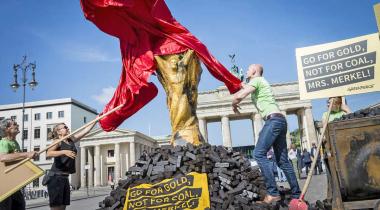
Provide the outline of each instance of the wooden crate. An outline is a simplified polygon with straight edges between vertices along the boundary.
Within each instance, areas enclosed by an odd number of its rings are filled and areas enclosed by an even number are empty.
[[[333,194],[333,209],[354,209],[373,208],[380,202],[380,116],[374,117],[358,118],[354,119],[334,122],[329,123],[326,138],[327,141],[326,148],[331,175],[329,179]]]

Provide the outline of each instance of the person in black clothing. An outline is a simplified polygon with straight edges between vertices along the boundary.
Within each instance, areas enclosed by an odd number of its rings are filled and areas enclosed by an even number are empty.
[[[302,159],[304,164],[306,168],[306,175],[308,175],[309,171],[309,170],[311,167],[312,160],[311,157],[310,153],[306,150],[306,147],[303,151],[302,155]]]
[[[304,166],[304,164],[302,158],[302,152],[300,148],[298,146],[296,150],[297,160],[297,165],[300,175],[300,179],[302,178],[301,173],[302,175],[302,169]]]
[[[143,150],[142,155],[141,153],[140,159],[147,160],[148,156],[147,150]]]
[[[312,143],[311,154],[312,159],[314,159],[317,154],[318,154],[317,160],[314,171],[314,175],[316,175],[318,170],[318,174],[321,174],[323,172],[321,159],[321,155],[317,153],[320,151],[317,151],[317,147],[315,143]]]
[[[75,165],[75,161],[77,150],[75,144],[76,141],[78,141],[88,133],[94,126],[97,123],[95,122],[88,126],[80,132],[67,139],[48,149],[47,153],[47,157],[54,157],[54,161],[50,171],[48,172],[49,179],[47,183],[47,187],[49,196],[49,203],[52,210],[65,210],[67,205],[70,205],[70,186],[68,176],[76,171]],[[49,138],[57,141],[65,136],[69,135],[69,129],[64,123],[60,123],[55,125],[52,132],[49,134]]]

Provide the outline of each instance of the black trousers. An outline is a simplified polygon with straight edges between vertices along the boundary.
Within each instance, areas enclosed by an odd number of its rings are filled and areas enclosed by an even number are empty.
[[[18,191],[0,203],[0,210],[25,210],[25,200],[23,194],[20,192],[22,191]]]
[[[311,167],[311,163],[313,162],[307,162],[306,164],[305,162],[306,172],[306,176],[308,174]]]
[[[316,175],[317,174],[317,170],[318,170],[318,174],[321,174],[323,172],[322,165],[322,161],[321,160],[317,160],[314,170],[314,174]]]

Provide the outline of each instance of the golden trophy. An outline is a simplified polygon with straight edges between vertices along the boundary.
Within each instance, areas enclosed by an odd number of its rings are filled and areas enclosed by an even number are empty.
[[[198,91],[198,85],[200,80],[200,76],[202,71],[198,57],[193,50],[188,50],[183,53],[170,55],[154,56],[158,67],[157,72],[158,78],[164,88],[167,95],[167,105],[169,110],[172,130],[171,144],[175,146],[178,145],[185,145],[186,143],[190,143],[194,145],[199,145],[203,140],[199,130],[198,121],[196,115]]]

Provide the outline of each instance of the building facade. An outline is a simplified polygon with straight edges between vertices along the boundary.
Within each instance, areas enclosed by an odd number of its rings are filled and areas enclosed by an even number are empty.
[[[73,131],[94,119],[98,114],[96,110],[78,101],[71,98],[39,101],[25,103],[24,127],[24,131],[17,136],[17,141],[21,148],[21,138],[24,137],[24,146],[23,151],[41,151],[53,142],[47,138],[48,134],[57,123],[65,123],[71,131]],[[0,119],[11,118],[15,120],[20,126],[21,131],[22,117],[22,103],[16,104],[0,105]],[[44,170],[49,170],[53,162],[53,158],[47,158],[46,153],[42,153],[34,163]],[[79,178],[80,172],[79,168],[80,164],[80,159],[76,157],[77,172],[70,177],[72,186],[76,187],[79,186]],[[33,188],[37,189],[42,188],[42,177],[27,186],[27,188]],[[81,157],[78,152],[77,157]]]
[[[167,135],[153,136],[151,137],[156,140],[158,148],[159,147],[166,145],[170,145],[171,135],[171,134]]]
[[[139,132],[125,129],[117,129],[110,132],[106,132],[101,129],[96,129],[90,133],[80,141],[81,158],[81,187],[92,187],[109,185],[112,183],[116,183],[119,179],[124,177],[129,167],[133,166],[143,153],[144,152],[150,152],[159,145],[156,140]]]

